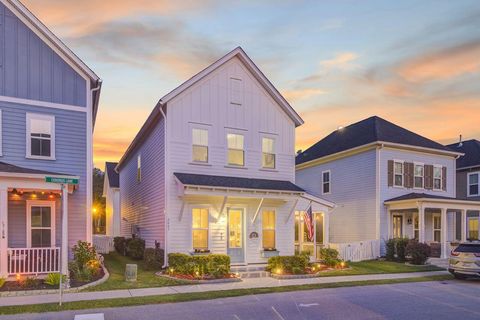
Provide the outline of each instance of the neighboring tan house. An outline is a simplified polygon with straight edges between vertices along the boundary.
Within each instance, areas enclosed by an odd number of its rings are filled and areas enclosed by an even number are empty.
[[[106,219],[106,236],[115,237],[120,235],[120,195],[119,176],[115,169],[118,163],[114,162],[106,162],[105,167],[104,180],[103,193],[103,197],[105,197],[106,205],[105,209]]]
[[[464,153],[457,161],[456,189],[458,198],[471,200],[480,201],[480,141],[473,139],[472,140],[462,141],[448,146],[453,150]],[[467,238],[473,240],[480,239],[479,230],[480,211],[478,210],[467,211]]]
[[[158,103],[116,167],[120,175],[121,233],[125,236],[136,235],[146,240],[146,245],[152,247],[157,243],[168,253],[177,252],[195,254],[207,252],[228,254],[233,264],[243,265],[267,262],[270,255],[290,255],[294,253],[294,233],[295,217],[302,218],[296,211],[307,210],[311,205],[315,220],[316,244],[322,246],[328,238],[328,219],[331,203],[309,195],[301,188],[295,185],[295,128],[304,122],[241,48],[238,47],[160,99]]]
[[[92,136],[98,104],[101,81],[77,56],[28,10],[17,0],[0,0],[0,194],[0,278],[20,274],[38,274],[62,271],[67,274],[68,250],[79,240],[92,241]]]
[[[463,154],[398,126],[381,118],[374,116],[335,131],[306,150],[298,154],[296,160],[296,183],[310,193],[333,202],[337,205],[333,212],[330,223],[330,240],[331,246],[340,248],[342,252],[350,249],[350,256],[358,254],[365,259],[377,257],[384,253],[384,244],[387,239],[394,237],[408,237],[432,244],[435,251],[445,257],[449,251],[449,243],[466,238],[465,230],[462,226],[466,221],[466,210],[479,210],[480,202],[456,199],[456,159]]]

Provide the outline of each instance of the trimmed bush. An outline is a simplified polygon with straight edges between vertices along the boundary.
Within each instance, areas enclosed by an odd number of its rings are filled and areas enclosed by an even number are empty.
[[[425,243],[419,243],[417,240],[413,239],[408,242],[408,243],[406,247],[406,253],[410,258],[411,263],[417,265],[424,265],[428,259],[429,255],[430,257],[431,250],[429,245]]]
[[[208,276],[218,278],[223,277],[230,273],[230,258],[228,255],[218,254],[199,255],[193,256],[180,253],[170,253],[168,256],[169,262],[169,266],[173,271],[174,273],[198,276]]]
[[[62,279],[62,282],[65,283],[66,279],[65,275],[61,275],[60,273],[49,273],[46,277],[44,281],[44,283],[52,286],[58,287],[60,284],[60,279]]]
[[[87,282],[92,280],[93,277],[98,275],[100,271],[100,263],[97,258],[96,250],[90,243],[82,241],[78,241],[76,245],[72,248],[74,259],[73,261],[69,263],[69,267],[70,275],[75,279],[79,281],[83,281]]]
[[[88,261],[92,260],[96,260],[97,258],[96,251],[94,247],[90,243],[83,241],[78,241],[76,245],[74,245],[72,249],[74,260],[80,268],[83,268]]]
[[[334,267],[338,265],[341,261],[338,251],[336,249],[328,248],[321,248],[319,253],[320,253],[319,259],[320,258],[324,263],[324,264],[330,267]]]
[[[113,242],[114,240],[114,245],[115,251],[121,255],[125,256],[126,254],[126,241],[125,237],[114,237]]]
[[[395,242],[396,246],[396,252],[397,260],[401,262],[405,262],[406,260],[406,248],[409,242],[409,239],[407,238],[397,238]]]
[[[276,273],[279,271],[281,272],[288,273],[300,272],[300,274],[306,273],[306,269],[309,264],[309,258],[304,255],[300,255],[288,256],[277,256],[269,258],[268,261],[267,270]]]
[[[145,249],[145,240],[144,240],[140,238],[131,238],[133,239],[129,239],[126,241],[127,247],[127,255],[133,259],[139,260],[143,259],[143,257]]]
[[[3,285],[5,284],[6,279],[2,277],[0,277],[0,288],[4,286]]]
[[[394,261],[395,259],[395,239],[389,239],[385,242],[386,248],[386,259],[389,261]]]
[[[147,270],[158,270],[163,266],[164,260],[164,250],[159,248],[146,248],[144,252],[144,256],[145,268]]]

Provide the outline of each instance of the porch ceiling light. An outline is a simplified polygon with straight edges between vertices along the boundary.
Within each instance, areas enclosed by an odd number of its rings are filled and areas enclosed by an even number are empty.
[[[16,196],[20,195],[19,194],[17,189],[15,187],[12,191],[12,194]]]

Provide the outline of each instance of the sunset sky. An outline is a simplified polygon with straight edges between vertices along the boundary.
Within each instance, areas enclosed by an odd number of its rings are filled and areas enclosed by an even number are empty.
[[[381,116],[406,128],[443,143],[456,141],[461,133],[467,139],[480,139],[480,1],[205,1],[119,0],[115,1],[73,0],[23,0],[27,7],[35,14],[104,80],[94,139],[95,165],[103,169],[105,160],[118,160],[160,97],[235,47],[241,46],[304,119],[306,123],[297,129],[297,149],[304,149],[337,128],[373,115]]]

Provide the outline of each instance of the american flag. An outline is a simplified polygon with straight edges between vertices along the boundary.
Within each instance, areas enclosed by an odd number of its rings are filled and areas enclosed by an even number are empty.
[[[312,207],[310,206],[304,214],[304,219],[307,229],[308,235],[308,239],[309,241],[313,241],[314,233],[313,214],[312,211]]]

